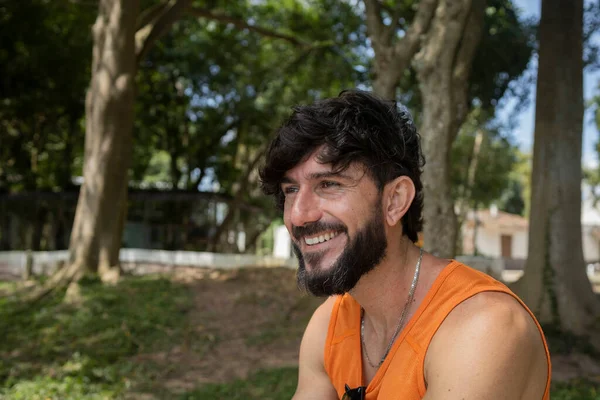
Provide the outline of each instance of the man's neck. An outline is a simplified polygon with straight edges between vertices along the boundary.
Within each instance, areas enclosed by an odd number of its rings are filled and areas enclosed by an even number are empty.
[[[396,328],[402,311],[406,304],[411,285],[414,277],[415,269],[419,256],[419,248],[404,237],[400,246],[390,246],[383,261],[369,273],[362,277],[350,294],[361,306],[374,329],[384,335],[387,332]]]

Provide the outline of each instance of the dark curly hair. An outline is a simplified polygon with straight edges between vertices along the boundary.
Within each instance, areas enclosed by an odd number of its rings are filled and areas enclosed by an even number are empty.
[[[335,171],[343,171],[354,162],[359,162],[365,165],[367,173],[374,181],[381,193],[386,184],[399,176],[407,176],[412,180],[416,189],[416,196],[402,220],[403,233],[415,243],[418,239],[417,234],[422,228],[423,187],[421,180],[422,168],[425,162],[420,147],[420,138],[410,114],[404,106],[398,106],[396,102],[384,100],[368,92],[356,90],[342,91],[338,97],[319,101],[312,105],[298,106],[293,109],[293,113],[278,131],[267,152],[265,165],[260,169],[261,187],[265,194],[274,196],[278,207],[283,210],[284,196],[281,189],[281,182],[288,171],[303,161],[318,148],[324,145],[323,151],[318,155],[320,163],[331,164]]]

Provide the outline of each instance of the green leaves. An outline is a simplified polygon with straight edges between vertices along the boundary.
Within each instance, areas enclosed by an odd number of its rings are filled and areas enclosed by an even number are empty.
[[[481,121],[481,115],[476,110],[471,115],[459,134],[453,145],[451,178],[455,200],[466,201],[470,206],[487,207],[494,201],[498,200],[510,186],[515,178],[512,173],[519,160],[518,148],[508,138],[501,134],[500,127]],[[483,136],[478,154],[474,151],[475,145],[475,138],[479,131]],[[469,182],[468,176],[470,167],[474,168],[474,181]]]
[[[79,123],[83,115],[85,92],[88,80],[91,51],[91,35],[90,28],[95,16],[96,8],[73,2],[50,2],[38,0],[26,2],[5,2],[0,8],[0,32],[5,44],[0,52],[0,105],[0,122],[3,130],[0,153],[0,189],[15,191],[23,190],[63,188],[69,185],[73,169],[72,161],[83,147],[83,132]]]
[[[134,151],[133,178],[142,182],[153,153],[163,151],[171,157],[170,168],[177,168],[179,172],[170,171],[172,187],[195,188],[199,182],[191,176],[212,176],[225,193],[231,193],[240,178],[246,174],[245,168],[259,149],[263,148],[274,130],[294,104],[310,102],[319,97],[335,95],[344,88],[354,86],[361,78],[354,68],[357,59],[352,46],[365,38],[359,34],[362,22],[350,5],[329,0],[307,2],[293,1],[235,2],[222,9],[215,7],[211,12],[248,23],[258,30],[240,29],[235,24],[207,18],[188,18],[178,23],[169,35],[159,42],[141,66],[138,81],[139,92],[136,125],[136,140],[145,144]],[[281,38],[278,34],[294,36],[302,45]]]

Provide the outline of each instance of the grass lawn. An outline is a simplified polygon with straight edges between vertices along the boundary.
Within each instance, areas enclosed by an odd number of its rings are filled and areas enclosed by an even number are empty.
[[[182,340],[186,332],[186,317],[191,305],[189,289],[183,285],[173,283],[166,278],[126,278],[116,287],[107,287],[93,281],[83,284],[84,303],[77,306],[61,304],[62,293],[58,293],[35,307],[23,312],[16,312],[13,306],[5,300],[0,300],[0,381],[0,398],[29,400],[34,399],[120,399],[134,384],[141,384],[152,376],[152,366],[133,363],[131,357],[141,352],[160,350]]]
[[[239,380],[225,384],[217,384],[207,385],[195,391],[188,393],[179,399],[183,400],[219,399],[240,400],[248,399],[277,400],[289,400],[294,393],[297,373],[297,368],[287,368],[274,370],[260,371],[246,380]],[[584,381],[574,381],[567,384],[555,384],[551,393],[552,400],[600,400],[600,385]]]
[[[260,272],[242,272],[225,277],[211,272],[211,278],[185,282],[160,276],[126,277],[113,287],[90,281],[82,284],[83,302],[77,306],[61,303],[62,293],[57,293],[29,309],[20,312],[4,297],[0,301],[0,399],[20,400],[173,399],[187,400],[202,399],[244,399],[277,400],[290,399],[295,389],[298,369],[294,366],[299,339],[308,319],[317,302],[297,294],[291,272],[274,269]],[[586,381],[573,382],[553,385],[552,400],[600,400],[600,386]]]

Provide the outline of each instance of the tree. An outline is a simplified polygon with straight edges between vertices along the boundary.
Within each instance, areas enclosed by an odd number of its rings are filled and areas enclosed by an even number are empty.
[[[72,283],[68,295],[77,293],[77,282],[86,273],[98,274],[102,280],[111,281],[117,280],[120,272],[118,260],[127,202],[128,176],[133,146],[132,134],[136,76],[141,61],[145,59],[152,46],[186,12],[204,21],[213,21],[239,30],[271,37],[291,44],[302,50],[301,57],[314,59],[338,51],[331,40],[323,42],[305,41],[292,34],[264,28],[256,24],[256,18],[243,19],[238,12],[245,7],[232,9],[231,15],[218,10],[215,3],[211,3],[212,8],[190,7],[191,0],[166,0],[151,3],[143,12],[139,1],[100,0],[97,20],[94,26],[94,44],[92,66],[92,76],[86,100],[86,132],[83,174],[84,182],[81,188],[69,246],[70,258],[68,265],[53,276],[39,291],[31,293],[28,297],[37,298],[59,286]],[[170,159],[170,172],[174,186],[178,185],[181,176],[176,165],[183,148],[171,140],[167,144]],[[297,23],[310,22],[304,26],[318,26],[317,11],[314,7],[311,19],[302,20],[294,13],[285,14],[289,21]],[[259,3],[272,16],[277,9],[276,2]],[[294,2],[290,4],[296,13],[302,14],[303,7]],[[280,99],[290,91],[286,88],[278,87]],[[323,1],[323,6],[330,9],[335,7],[336,2]],[[167,78],[173,83],[178,78],[173,75]],[[339,30],[344,25],[337,23],[333,30]],[[220,103],[231,93],[221,95]],[[323,36],[324,30],[314,30]]]
[[[539,59],[537,84],[529,241],[528,256],[524,275],[513,287],[521,297],[534,311],[542,323],[551,323],[558,329],[581,335],[596,333],[600,306],[587,277],[582,250],[581,203],[581,168],[583,113],[583,0],[543,0],[539,33]]]
[[[275,213],[271,201],[259,193],[255,166],[262,160],[262,153],[272,134],[293,105],[314,101],[317,97],[337,95],[342,89],[353,86],[364,76],[353,68],[359,61],[352,51],[365,41],[361,31],[361,21],[349,4],[326,0],[299,7],[299,3],[264,2],[251,8],[228,9],[228,15],[237,15],[238,21],[252,18],[255,27],[266,26],[276,28],[278,32],[240,30],[232,24],[219,24],[204,16],[202,25],[190,20],[180,21],[144,61],[140,70],[138,105],[142,111],[136,121],[136,136],[153,145],[134,149],[134,179],[143,178],[145,165],[150,157],[166,166],[160,176],[171,174],[172,178],[166,179],[174,187],[193,189],[203,180],[203,186],[217,187],[219,192],[232,198],[223,219],[210,239],[209,250],[224,252],[240,251],[228,239],[230,231],[244,230],[251,246],[260,231],[268,226]],[[298,30],[302,35],[295,35],[293,41],[278,37],[291,29]],[[264,209],[262,213],[252,212],[239,204]],[[330,40],[331,27],[334,27],[335,41]],[[178,218],[180,207],[172,212],[174,219]]]
[[[444,257],[454,257],[457,229],[457,224],[455,216],[450,184],[450,154],[451,146],[468,112],[467,93],[472,61],[481,37],[485,2],[480,0],[459,2],[455,1],[441,2],[423,47],[416,57],[415,62],[423,104],[423,119],[420,128],[423,135],[423,149],[428,165],[423,174],[424,193],[425,199],[423,212],[425,221],[424,230],[425,245],[429,251]]]
[[[527,217],[529,216],[530,205],[529,203],[531,191],[531,155],[516,150],[516,163],[509,175],[508,188],[502,194],[499,199],[498,204],[499,209],[506,212]]]
[[[451,165],[451,180],[452,194],[457,206],[459,227],[463,223],[468,211],[482,207],[487,207],[492,203],[500,199],[514,180],[512,175],[519,156],[517,148],[506,136],[501,133],[502,127],[489,122],[485,123],[480,122],[479,118],[488,119],[476,109],[470,115],[453,144],[452,157],[455,161]]]
[[[419,109],[418,122],[423,139],[423,149],[427,164],[423,175],[424,191],[425,247],[436,254],[449,257],[454,256],[457,228],[450,182],[450,156],[452,143],[475,100],[486,110],[493,109],[507,88],[510,81],[522,73],[532,52],[526,27],[519,22],[510,1],[490,0],[487,8],[484,0],[444,1],[398,1],[391,3],[374,0],[365,0],[366,25],[375,55],[373,66],[373,88],[380,96],[396,99],[398,85],[405,90],[415,82],[420,89],[401,96],[401,100],[413,103]]]
[[[178,18],[189,2],[185,0],[169,1],[156,4],[140,13],[140,0],[100,0],[97,19],[93,27],[94,42],[90,85],[86,97],[86,127],[83,175],[84,182],[80,191],[69,247],[70,257],[68,265],[53,276],[39,292],[32,293],[29,297],[36,298],[57,286],[73,283],[68,294],[77,295],[77,281],[87,272],[97,273],[103,280],[116,280],[120,272],[118,260],[127,201],[128,172],[132,145],[133,112],[135,95],[135,76],[139,60],[144,57],[152,45]]]
[[[83,149],[83,130],[80,124],[84,114],[85,87],[89,78],[90,44],[89,30],[95,15],[93,8],[70,2],[49,2],[36,0],[27,2],[4,2],[0,8],[0,35],[3,39],[3,50],[0,54],[0,123],[2,131],[0,142],[0,193],[9,193],[68,190],[73,186],[71,179],[78,167]],[[57,246],[64,246],[64,232],[70,223],[63,213],[63,209],[47,201],[31,196],[35,201],[5,202],[0,213],[0,249],[24,248],[35,250],[45,249],[52,250]],[[12,241],[12,230],[17,230],[22,240]],[[11,226],[15,219],[21,222]],[[45,228],[49,224],[53,231]],[[25,19],[30,25],[22,24]]]
[[[0,54],[0,98],[2,105],[0,116],[3,131],[0,149],[0,191],[16,192],[43,189],[65,188],[69,186],[74,165],[64,160],[72,160],[83,141],[83,133],[78,125],[84,113],[84,90],[89,74],[89,47],[91,42],[88,31],[95,15],[89,8],[67,3],[57,4],[36,0],[28,2],[10,2],[0,6],[0,34],[4,39],[3,50]],[[27,27],[21,22],[26,19],[36,28]]]

